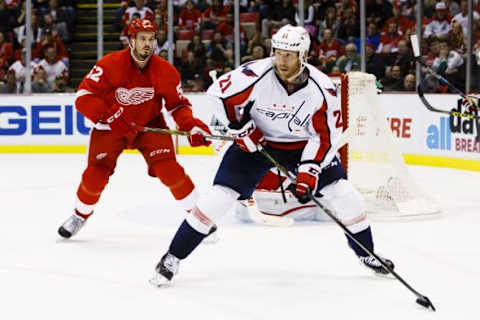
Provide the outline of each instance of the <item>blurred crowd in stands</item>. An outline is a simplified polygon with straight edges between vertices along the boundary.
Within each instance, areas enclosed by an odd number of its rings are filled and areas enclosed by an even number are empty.
[[[33,70],[32,83],[32,92],[36,93],[55,92],[65,92],[67,88],[69,60],[67,50],[75,23],[76,13],[74,1],[64,0],[32,0],[33,8],[31,22],[33,34],[33,41],[31,49],[31,66]],[[25,58],[27,49],[25,21],[26,17],[26,1],[16,0],[0,0],[0,76],[3,80],[0,84],[0,93],[22,93],[25,79],[26,70]]]
[[[219,76],[234,68],[233,20],[233,8],[230,0],[180,0],[174,1],[175,43],[169,44],[167,40],[167,1],[163,0],[147,4],[142,0],[136,0],[135,5],[129,6],[126,1],[118,11],[116,25],[119,30],[123,29],[130,19],[139,17],[153,19],[162,30],[159,35],[156,53],[166,58],[169,46],[174,47],[175,57],[174,63],[181,73],[186,91],[204,91],[211,82],[208,72],[214,68]],[[366,0],[367,31],[366,50],[366,71],[375,75],[386,91],[415,91],[415,66],[409,36],[416,31],[415,0]],[[360,70],[360,42],[359,3],[354,0],[304,0],[304,24],[311,37],[312,43],[308,61],[327,74]],[[465,86],[466,62],[467,0],[425,0],[422,25],[423,43],[422,52],[427,64],[462,90]],[[270,37],[277,29],[286,24],[298,25],[299,21],[297,0],[240,0],[240,42],[241,63],[270,56]],[[473,31],[474,54],[472,90],[479,90],[480,32],[478,21],[480,7],[475,0]],[[428,92],[448,92],[448,88],[438,83],[432,77],[426,76],[425,80]],[[126,34],[121,34],[122,45],[127,45]]]
[[[233,0],[173,0],[174,10],[174,43],[168,43],[168,17],[167,0],[136,0],[121,2],[117,11],[114,25],[120,36],[119,48],[129,46],[125,27],[132,19],[145,18],[153,20],[160,28],[154,53],[167,59],[169,46],[173,48],[175,65],[181,74],[185,91],[195,92],[204,91],[212,81],[209,76],[210,70],[216,70],[218,77],[234,68]],[[366,46],[366,71],[375,75],[386,91],[415,91],[415,67],[409,35],[416,33],[416,0],[366,0],[367,33]],[[336,73],[360,70],[360,43],[359,2],[355,0],[304,0],[305,27],[310,35],[312,42],[308,62],[326,73]],[[427,65],[461,89],[465,89],[467,16],[467,0],[424,0],[424,12],[422,24],[423,43],[421,51]],[[75,7],[72,0],[33,0],[34,12],[32,21],[35,42],[32,52],[36,72],[33,77],[35,92],[58,91],[56,81],[68,77],[68,56],[66,51],[75,22]],[[297,0],[240,0],[240,43],[241,63],[269,56],[271,50],[270,37],[284,24],[298,25],[299,19]],[[24,32],[25,3],[18,0],[0,0],[0,78],[5,78],[8,89],[0,86],[0,92],[7,90],[22,90],[18,86],[13,89],[13,79],[22,79],[25,30]],[[480,91],[480,47],[479,0],[474,0],[472,76],[472,92]],[[448,88],[440,84],[433,78],[425,75],[425,83],[428,92],[448,92]]]

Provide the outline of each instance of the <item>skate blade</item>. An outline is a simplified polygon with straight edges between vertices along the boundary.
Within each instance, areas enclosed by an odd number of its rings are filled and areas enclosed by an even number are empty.
[[[373,271],[371,271],[375,274],[374,275],[380,278],[395,280],[395,277],[390,273],[386,274],[380,273]]]
[[[149,279],[149,283],[153,286],[158,288],[163,287],[169,287],[171,283],[172,282],[160,274],[156,274],[151,278]]]
[[[390,279],[395,280],[396,278],[390,273],[385,274],[383,273],[377,272],[364,265],[364,264],[360,262],[360,264],[364,270],[366,270],[371,274],[372,274],[377,277],[386,279]]]
[[[218,242],[219,242],[220,239],[217,233],[218,232],[215,232],[206,237],[202,240],[202,243],[208,245],[214,244]]]

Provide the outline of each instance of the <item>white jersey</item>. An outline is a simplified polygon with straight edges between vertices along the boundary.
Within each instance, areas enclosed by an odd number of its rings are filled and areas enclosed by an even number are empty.
[[[309,64],[305,64],[309,74],[308,81],[289,94],[287,90],[274,71],[273,58],[269,57],[244,64],[229,73],[223,75],[208,88],[207,95],[220,98],[222,106],[216,115],[219,120],[225,123],[238,122],[241,118],[243,107],[250,102],[254,102],[250,114],[256,125],[263,133],[268,143],[274,147],[289,149],[304,147],[301,161],[313,161],[320,164],[322,168],[329,164],[337,152],[335,147],[336,141],[342,133],[342,122],[340,104],[336,88],[328,76]]]
[[[9,70],[14,70],[17,81],[24,81],[26,74],[26,68],[24,64],[19,60],[16,60],[9,68]],[[35,69],[37,66],[36,62],[35,64],[32,60],[31,65],[32,70],[36,70]]]
[[[56,78],[60,76],[64,78],[68,78],[68,69],[65,65],[61,60],[57,60],[55,63],[51,64],[45,59],[43,59],[38,63],[37,68],[42,67],[46,72],[47,78],[47,82],[51,85],[52,85]]]

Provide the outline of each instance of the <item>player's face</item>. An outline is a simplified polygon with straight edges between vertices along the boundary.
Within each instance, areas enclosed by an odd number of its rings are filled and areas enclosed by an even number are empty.
[[[301,63],[299,57],[298,52],[278,49],[275,49],[275,53],[274,55],[275,59],[275,63],[276,69],[278,74],[282,80],[287,80],[299,72]]]
[[[135,39],[134,44],[135,53],[138,59],[143,61],[150,57],[151,53],[152,54],[155,41],[155,33],[153,32],[146,32],[142,31],[137,34]]]

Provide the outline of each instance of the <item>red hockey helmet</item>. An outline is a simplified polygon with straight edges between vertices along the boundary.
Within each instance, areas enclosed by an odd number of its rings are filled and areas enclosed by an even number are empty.
[[[138,32],[143,32],[141,31],[149,32],[153,32],[156,34],[158,30],[158,28],[155,23],[147,19],[134,19],[128,26],[128,35],[131,37],[135,38]]]

